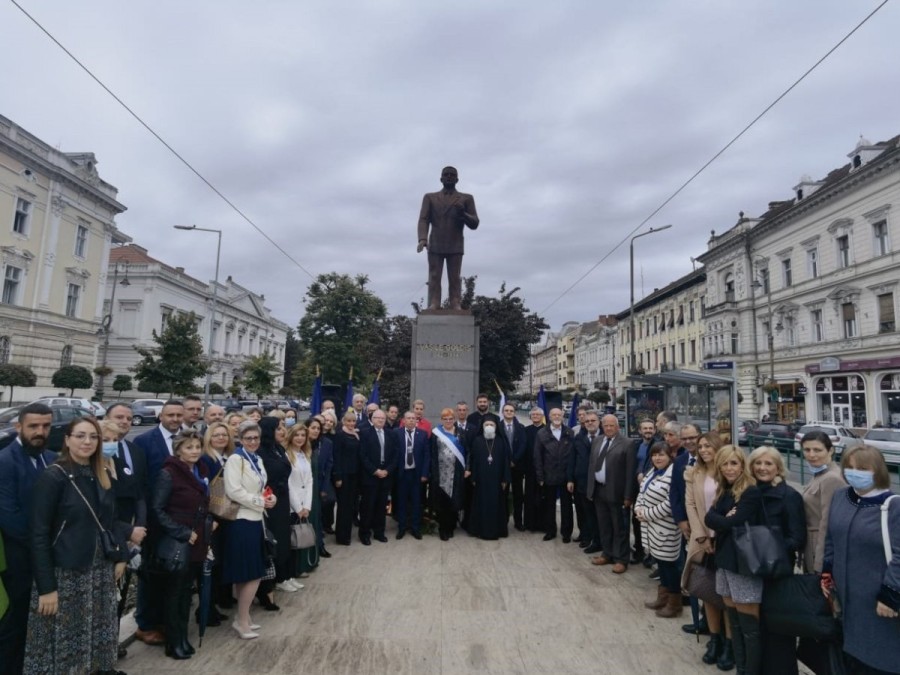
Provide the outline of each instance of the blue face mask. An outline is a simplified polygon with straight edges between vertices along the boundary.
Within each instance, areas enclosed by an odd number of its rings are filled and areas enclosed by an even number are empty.
[[[844,469],[844,476],[849,485],[857,491],[868,491],[874,487],[874,472],[870,470]]]
[[[284,421],[284,425],[287,427],[291,427],[295,425],[297,421],[293,418],[285,418]]]
[[[828,469],[828,463],[821,466],[815,467],[811,466],[808,461],[806,463],[806,467],[808,471],[814,475],[816,475],[825,471]]]
[[[118,442],[103,442],[102,447],[102,452],[105,457],[111,458],[116,456],[118,452]]]

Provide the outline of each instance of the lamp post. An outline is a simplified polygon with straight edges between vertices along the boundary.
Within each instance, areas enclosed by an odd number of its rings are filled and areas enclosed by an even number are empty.
[[[112,318],[114,310],[114,304],[117,285],[129,286],[130,282],[128,278],[129,261],[124,263],[124,277],[121,282],[118,282],[118,261],[114,265],[114,276],[109,311],[103,316],[101,329],[104,335],[100,372],[98,376],[98,383],[95,391],[102,395],[105,390],[105,382]]]
[[[768,270],[759,269],[759,279],[755,280],[752,284],[755,289],[765,288],[767,299],[767,340],[769,363],[769,384],[774,387],[775,384],[774,349],[774,335],[775,327],[773,324],[773,312],[771,290],[771,281],[768,277]],[[769,405],[770,413],[773,406]]]
[[[630,241],[630,314],[629,318],[630,322],[630,362],[629,372],[631,379],[631,385],[634,386],[634,375],[636,366],[635,349],[634,297],[634,243],[635,239],[665,230],[671,228],[671,223],[658,228],[651,228],[645,232],[633,236]]]
[[[218,229],[197,227],[196,225],[174,225],[173,227],[180,230],[210,232],[218,235],[214,283],[211,307],[211,312],[207,350],[208,369],[212,364],[212,358],[215,314],[217,306],[217,294],[219,274],[222,231]],[[211,369],[207,370],[204,392],[204,406],[209,404],[211,380],[212,374]]]

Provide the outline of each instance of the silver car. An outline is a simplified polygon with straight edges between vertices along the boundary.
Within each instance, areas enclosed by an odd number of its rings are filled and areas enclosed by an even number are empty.
[[[875,428],[867,431],[863,438],[864,444],[880,449],[887,465],[900,466],[900,430],[896,429],[882,428]]]

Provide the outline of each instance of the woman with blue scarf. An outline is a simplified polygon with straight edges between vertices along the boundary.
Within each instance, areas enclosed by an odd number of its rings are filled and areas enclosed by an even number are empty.
[[[463,485],[465,466],[466,449],[464,443],[465,432],[458,429],[455,423],[454,410],[445,407],[441,412],[441,426],[433,428],[430,440],[431,446],[431,475],[430,479],[432,500],[432,507],[437,515],[439,534],[442,541],[446,541],[453,536],[456,527],[458,514],[463,505]]]

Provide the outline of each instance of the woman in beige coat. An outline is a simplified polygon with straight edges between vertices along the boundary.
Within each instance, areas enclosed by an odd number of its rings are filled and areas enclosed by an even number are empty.
[[[811,474],[811,481],[805,486],[802,494],[806,516],[807,536],[806,545],[803,557],[803,568],[806,573],[821,573],[829,511],[833,496],[836,491],[846,487],[840,466],[833,461],[833,447],[830,437],[822,431],[812,431],[802,436],[801,445],[806,463],[806,468]]]
[[[701,436],[698,442],[698,452],[694,466],[687,468],[684,475],[685,485],[685,504],[691,532],[687,547],[687,558],[682,577],[682,588],[685,588],[693,563],[702,564],[705,556],[711,561],[715,550],[714,540],[715,532],[706,527],[704,520],[707,512],[714,502],[717,486],[716,464],[715,457],[722,444],[721,437],[718,432],[710,432]],[[710,632],[710,638],[702,661],[707,664],[716,664],[720,670],[729,670],[734,667],[734,660],[730,628],[720,608],[704,603],[704,609]],[[725,634],[723,639],[722,630],[724,624]]]

